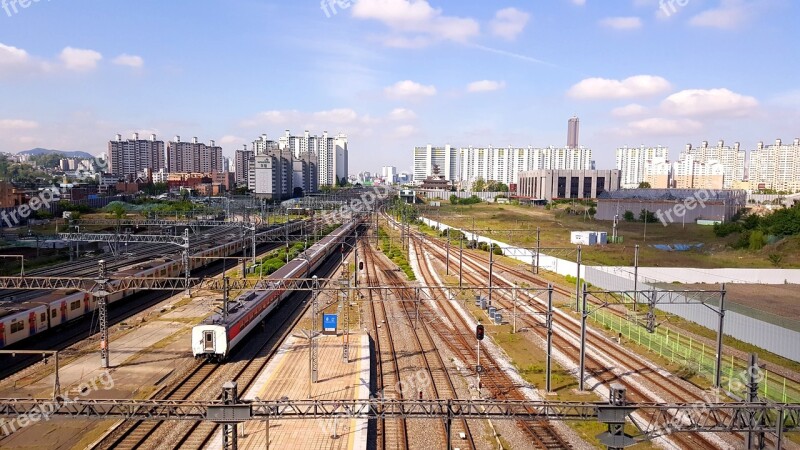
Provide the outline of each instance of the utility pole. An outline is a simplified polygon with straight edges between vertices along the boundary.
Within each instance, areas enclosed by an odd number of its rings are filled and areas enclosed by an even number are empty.
[[[108,346],[109,341],[108,330],[107,297],[108,293],[105,288],[107,283],[106,274],[106,264],[104,260],[99,260],[99,268],[98,281],[100,284],[100,290],[94,293],[98,300],[98,315],[100,330],[100,349],[101,363],[103,368],[110,368],[109,362],[110,358]]]
[[[449,275],[450,255],[450,228],[448,228],[447,231],[446,252],[446,275],[450,276]]]
[[[583,393],[585,385],[585,358],[587,315],[586,311],[587,295],[586,287],[584,283],[582,300],[581,321],[580,353],[579,390]]]
[[[717,341],[716,358],[715,383],[715,387],[720,390],[721,387],[722,358],[723,348],[724,318],[725,314],[725,284],[722,284],[720,294],[719,317]]]
[[[488,296],[488,305],[491,306],[492,304],[493,279],[493,256],[494,252],[493,251],[494,243],[492,242],[489,247],[489,253],[490,251],[489,260],[489,270],[488,287],[489,291]]]
[[[633,311],[635,312],[637,311],[638,297],[638,274],[639,258],[639,254],[640,246],[635,244],[634,265],[634,296]]]
[[[548,307],[546,316],[547,336],[547,350],[546,373],[546,392],[552,392],[551,385],[551,368],[552,346],[552,337],[553,333],[552,328],[553,304],[553,288],[552,284],[548,284]]]
[[[315,384],[318,380],[318,349],[316,340],[314,338],[317,332],[318,322],[318,316],[319,312],[318,309],[319,283],[316,275],[312,277],[313,288],[312,293],[312,332],[310,340],[311,368],[311,382]]]
[[[517,284],[515,281],[513,289],[513,307],[512,330],[512,334],[516,334],[517,332],[516,322],[517,310]]]
[[[459,242],[459,288],[462,288],[462,282],[463,278],[462,276],[463,262],[463,232]]]
[[[577,249],[577,257],[576,261],[577,265],[576,280],[576,311],[579,311],[581,295],[581,270],[582,246],[578,244]]]

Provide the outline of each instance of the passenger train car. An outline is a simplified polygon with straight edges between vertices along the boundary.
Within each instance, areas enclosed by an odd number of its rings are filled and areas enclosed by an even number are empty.
[[[30,302],[38,305],[33,308],[0,317],[0,349],[93,312],[97,307],[97,299],[90,294],[78,291],[57,291]],[[170,278],[179,277],[183,272],[182,262],[180,258],[176,260],[158,259],[134,265],[111,274],[111,278],[125,278],[129,277],[146,278]],[[193,249],[192,257],[200,256],[210,258],[228,256],[238,253],[242,248],[242,241],[238,238],[232,241]],[[139,291],[135,289],[130,289],[113,293],[107,297],[109,304],[114,303]],[[197,269],[210,263],[214,259],[192,258],[189,265],[191,270]],[[303,225],[302,222],[289,223],[289,232],[299,231]],[[266,232],[282,236],[285,232],[283,226]]]
[[[277,289],[269,289],[269,279],[266,285],[244,293],[229,303],[227,317],[217,313],[192,329],[192,351],[195,358],[204,358],[217,361],[224,361],[235,347],[284,299],[293,291]],[[272,279],[300,278],[307,277],[333,252],[339,249],[341,244],[354,230],[358,226],[358,222],[351,222],[340,227],[271,275]]]

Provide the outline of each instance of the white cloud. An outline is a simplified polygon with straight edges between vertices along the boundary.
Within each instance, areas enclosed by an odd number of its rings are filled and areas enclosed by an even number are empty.
[[[356,111],[348,108],[341,108],[339,109],[335,109],[313,113],[313,118],[324,123],[341,124],[349,124],[355,122],[359,117]]]
[[[437,91],[434,85],[429,85],[427,86],[410,80],[403,80],[405,81],[400,81],[391,86],[385,88],[384,90],[388,97],[395,99],[428,97],[435,95]]]
[[[470,83],[467,87],[467,91],[471,93],[487,92],[499,90],[505,88],[505,82],[501,81],[482,80]]]
[[[388,46],[417,47],[428,45],[438,40],[446,40],[464,42],[480,33],[480,25],[474,19],[449,16],[445,16],[441,9],[435,9],[425,0],[358,0],[352,8],[352,16],[358,19],[367,20],[375,20],[381,22],[394,33],[383,42]]]
[[[139,56],[123,54],[114,59],[113,62],[114,64],[136,68],[141,68],[144,64],[144,60]]]
[[[490,28],[493,34],[502,38],[509,40],[514,40],[519,34],[523,32],[530,18],[530,14],[512,7],[509,7],[496,12],[494,19],[490,22]]]
[[[680,91],[667,97],[661,104],[663,110],[676,115],[691,116],[713,115],[742,116],[749,114],[760,103],[753,97],[745,96],[723,88],[719,89],[702,90],[698,89]]]
[[[650,75],[638,75],[621,80],[598,78],[589,78],[583,80],[571,87],[567,94],[569,96],[576,99],[588,100],[611,99],[620,99],[650,96],[665,92],[671,88],[670,83],[662,77]]]
[[[93,50],[85,49],[79,49],[70,47],[66,47],[62,51],[59,58],[68,70],[71,70],[80,72],[89,71],[95,69],[98,62],[102,59],[102,55],[100,53]]]
[[[640,115],[644,114],[648,110],[643,106],[635,103],[624,106],[615,108],[611,112],[613,116],[618,117],[628,117]]]
[[[416,119],[417,117],[416,113],[412,110],[404,108],[396,108],[390,112],[389,117],[392,120],[403,121]]]
[[[238,136],[232,135],[225,135],[218,140],[217,143],[222,146],[240,148],[243,144],[247,143],[247,139]]]
[[[402,139],[410,137],[417,133],[417,129],[412,125],[403,125],[395,128],[392,133],[392,138],[397,139]]]
[[[620,130],[620,135],[634,136],[658,136],[683,135],[701,130],[703,126],[702,122],[688,119],[672,119],[655,117],[632,122],[628,123],[626,129]]]
[[[629,30],[638,29],[642,27],[642,20],[638,17],[610,17],[601,20],[600,24],[605,27],[617,30]]]
[[[742,0],[722,0],[718,8],[708,10],[698,14],[691,18],[689,22],[693,26],[723,29],[735,29],[745,22],[753,13],[749,4]]]
[[[39,127],[38,123],[34,121],[17,119],[0,119],[0,129],[5,130],[28,130],[35,129]]]
[[[268,111],[260,112],[255,117],[246,120],[241,123],[241,126],[246,127],[255,127],[263,125],[284,125],[300,118],[300,113],[295,110],[270,110]]]
[[[11,67],[24,65],[30,62],[30,57],[25,50],[10,46],[0,43],[0,69],[7,67]]]

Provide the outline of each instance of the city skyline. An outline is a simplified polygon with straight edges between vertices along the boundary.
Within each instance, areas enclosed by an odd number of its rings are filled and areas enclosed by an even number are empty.
[[[797,54],[798,44],[784,36],[798,16],[800,5],[784,1],[710,0],[689,2],[666,15],[657,0],[629,0],[611,5],[595,1],[557,0],[546,5],[469,3],[450,1],[360,0],[328,17],[317,2],[233,3],[224,5],[141,2],[121,10],[113,5],[92,4],[92,15],[64,2],[36,3],[9,16],[0,10],[0,94],[0,151],[16,152],[36,147],[102,152],[109,135],[200,135],[216,141],[228,158],[263,131],[275,137],[283,130],[325,130],[348,134],[352,173],[393,165],[401,172],[413,172],[407,150],[423,143],[485,146],[562,146],[565,120],[574,115],[581,118],[580,144],[593,149],[598,168],[614,168],[614,149],[623,146],[667,146],[678,151],[687,143],[737,141],[748,151],[779,138],[789,142],[800,136],[800,86],[787,75],[797,63],[781,55]],[[143,21],[162,31],[156,35],[119,32],[115,18],[123,12],[129,21]],[[172,26],[214,20],[215,34]],[[263,35],[264,27],[283,37],[278,42]],[[309,28],[327,37],[323,42],[307,34]],[[280,71],[271,69],[280,61],[288,61]],[[196,70],[197,66],[215,66],[220,70]],[[267,52],[271,58],[252,57]],[[782,70],[765,70],[778,64]]]

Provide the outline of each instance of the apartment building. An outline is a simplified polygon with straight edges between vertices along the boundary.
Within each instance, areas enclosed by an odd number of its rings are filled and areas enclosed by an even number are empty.
[[[712,170],[710,166],[721,165],[723,172],[723,189],[732,189],[735,183],[745,180],[746,151],[742,149],[739,142],[734,143],[733,147],[725,145],[724,140],[719,140],[716,146],[709,146],[709,141],[703,141],[700,146],[694,147],[689,143],[679,156],[681,161],[691,156],[694,162],[703,165],[709,165],[708,170]]]
[[[448,144],[442,147],[437,147],[430,145],[423,147],[414,147],[412,155],[414,167],[413,180],[416,183],[421,183],[427,178],[434,175],[434,167],[438,167],[438,174],[448,181],[456,181],[458,176],[458,152],[456,148]]]
[[[647,176],[648,170],[653,171],[652,166],[665,163],[669,161],[669,151],[668,147],[657,146],[655,147],[646,147],[643,145],[639,147],[621,147],[616,150],[616,168],[620,170],[622,174],[622,189],[637,188],[641,182],[647,181]]]
[[[459,179],[463,185],[469,186],[478,179],[498,181],[507,184],[518,183],[518,176],[520,172],[536,170],[591,170],[593,165],[591,149],[584,147],[565,147],[561,148],[553,147],[538,148],[530,147],[513,147],[495,148],[490,146],[478,148],[472,146],[459,149]]]
[[[149,140],[139,139],[139,133],[134,133],[131,139],[123,140],[121,134],[117,134],[114,140],[108,142],[108,152],[109,172],[119,177],[135,177],[146,168],[155,171],[165,168],[165,151],[164,142],[157,139],[155,134],[151,135]]]
[[[170,173],[220,173],[224,171],[224,162],[221,147],[216,145],[212,139],[209,145],[199,142],[197,137],[194,137],[191,142],[182,142],[180,136],[175,136],[174,140],[168,143],[166,155],[167,157],[167,171]]]
[[[779,139],[772,145],[766,145],[762,142],[758,143],[756,150],[752,151],[750,155],[749,177],[751,189],[773,189],[777,191],[800,192],[800,139],[794,139],[793,143],[787,145]]]

